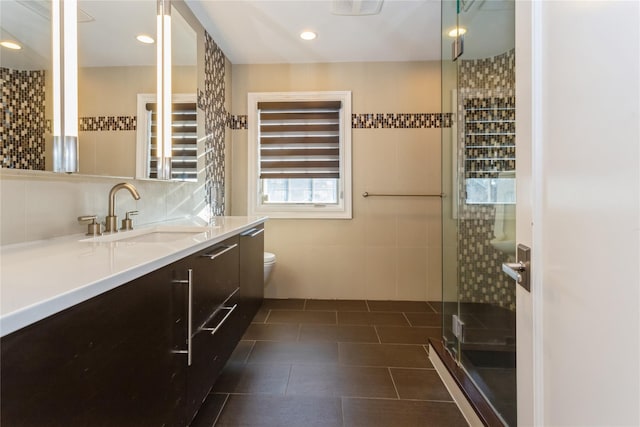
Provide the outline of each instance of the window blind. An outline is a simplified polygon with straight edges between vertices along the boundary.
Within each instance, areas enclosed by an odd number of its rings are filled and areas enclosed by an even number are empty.
[[[171,178],[176,180],[197,181],[197,110],[196,103],[173,103],[172,110],[172,145]],[[151,116],[151,122],[149,162],[149,178],[157,178],[157,151],[156,126],[157,124],[156,103],[147,103],[146,108]]]
[[[495,97],[493,98],[469,98],[464,101],[465,135],[465,178],[497,178],[500,172],[515,171],[515,97]]]
[[[290,102],[258,102],[260,170],[259,175],[260,179],[308,178],[340,178],[340,117],[341,101],[292,101]]]

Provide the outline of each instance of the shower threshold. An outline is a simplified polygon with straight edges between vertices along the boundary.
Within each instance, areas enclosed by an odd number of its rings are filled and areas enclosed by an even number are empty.
[[[455,400],[464,414],[465,412],[465,406],[471,409],[474,414],[465,414],[470,425],[476,425],[480,423],[485,426],[492,427],[505,427],[507,424],[496,411],[476,384],[474,378],[454,360],[451,354],[445,348],[441,340],[429,338],[430,356],[439,374],[445,382],[458,390],[449,390],[454,395],[460,396],[465,401]],[[450,377],[454,384],[446,381],[445,376]],[[447,371],[443,373],[439,366]],[[452,388],[448,384],[447,388]]]

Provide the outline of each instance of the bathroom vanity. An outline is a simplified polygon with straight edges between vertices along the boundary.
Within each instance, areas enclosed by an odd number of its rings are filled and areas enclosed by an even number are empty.
[[[215,226],[198,228],[177,226],[152,232],[140,232],[85,239],[78,236],[4,248],[2,254],[2,271],[1,406],[0,425],[187,426],[206,397],[225,363],[259,307],[263,296],[263,218],[251,217],[217,217]],[[20,294],[20,286],[27,295],[17,301],[4,301]],[[31,301],[16,311],[11,305]]]

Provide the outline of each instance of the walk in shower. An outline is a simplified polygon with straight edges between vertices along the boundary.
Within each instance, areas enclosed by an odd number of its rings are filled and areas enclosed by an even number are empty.
[[[442,151],[443,191],[447,196],[443,201],[443,343],[446,353],[471,380],[504,425],[516,426],[515,323],[515,282],[502,272],[501,264],[515,261],[515,170],[515,57],[514,0],[444,0],[442,6],[442,108],[446,124],[442,133]]]

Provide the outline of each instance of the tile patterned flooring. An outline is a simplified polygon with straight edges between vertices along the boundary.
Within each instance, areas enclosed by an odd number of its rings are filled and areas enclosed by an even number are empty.
[[[231,357],[191,427],[255,426],[270,427],[440,426],[447,427],[468,426],[428,359],[427,338],[440,336],[440,316],[431,304],[424,302],[346,301],[289,299],[285,300],[266,300]]]

